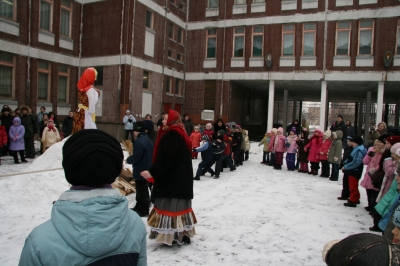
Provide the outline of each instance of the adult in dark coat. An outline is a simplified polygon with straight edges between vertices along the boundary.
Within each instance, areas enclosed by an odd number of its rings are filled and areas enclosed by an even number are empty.
[[[143,120],[143,121],[147,135],[150,139],[154,146],[157,137],[157,133],[154,129],[154,125],[152,121],[150,120]]]
[[[213,127],[214,133],[213,132],[213,137],[214,141],[216,139],[218,135],[218,131],[222,130],[226,131],[226,127],[222,119],[220,118],[216,120]]]
[[[8,107],[6,107],[2,109],[2,113],[0,117],[1,125],[6,127],[5,128],[6,132],[7,136],[8,136],[10,128],[13,124],[13,118],[10,113],[11,113],[11,109]],[[6,147],[3,147],[2,155],[6,155],[8,153],[10,144],[10,140],[8,137],[8,142]],[[11,156],[11,151],[10,154]]]
[[[240,125],[236,124],[235,129],[231,135],[232,137],[232,151],[234,154],[234,158],[235,166],[237,167],[243,164],[242,163],[242,162],[239,155],[241,145],[243,140],[243,136],[242,134]]]
[[[25,145],[25,157],[28,158],[34,159],[35,158],[34,137],[38,129],[37,128],[37,122],[34,116],[29,114],[28,113],[28,107],[24,106],[25,107],[21,107],[21,123],[25,128],[25,133],[24,137]]]
[[[298,120],[299,119],[295,119],[291,124],[287,126],[286,131],[287,134],[289,134],[291,129],[295,128],[296,132],[296,134],[300,134],[301,130],[300,124]]]
[[[69,113],[69,116],[64,119],[62,127],[62,131],[64,135],[64,137],[67,137],[71,135],[72,133],[73,126],[74,114],[71,110]]]
[[[349,136],[347,129],[347,127],[343,120],[343,116],[342,115],[338,115],[337,117],[337,121],[334,123],[332,125],[330,129],[332,132],[340,130],[343,132],[342,141],[342,146],[343,148],[347,146],[347,136]]]
[[[136,206],[132,210],[138,213],[139,216],[143,217],[149,215],[150,200],[148,184],[147,180],[140,175],[141,172],[149,169],[152,163],[153,152],[154,146],[150,139],[145,131],[146,129],[144,123],[141,121],[139,121],[134,124],[133,129],[134,135],[136,136],[136,140],[134,146],[133,154],[127,158],[127,163],[132,164],[133,170],[133,178],[135,179],[136,193]]]
[[[154,181],[152,193],[152,199],[154,206],[148,218],[148,224],[150,227],[150,233],[149,238],[171,246],[174,240],[179,243],[190,243],[190,239],[195,233],[194,224],[197,222],[192,209],[193,189],[193,172],[191,152],[192,152],[191,142],[185,131],[180,114],[171,109],[164,119],[163,128],[159,131],[156,142],[153,155],[153,164],[148,171],[144,171],[140,174],[150,181]],[[161,230],[168,227],[168,231]]]
[[[348,136],[355,135],[356,135],[355,133],[355,129],[354,126],[351,125],[351,121],[349,120],[347,120],[346,123],[347,130],[347,134]]]
[[[187,135],[190,136],[192,132],[194,129],[194,127],[192,123],[190,118],[189,118],[188,114],[185,114],[184,116],[184,120],[182,121],[184,125]]]
[[[298,146],[298,161],[300,164],[300,169],[297,171],[303,173],[308,173],[308,157],[309,151],[305,151],[304,148],[309,142],[309,138],[308,137],[309,133],[307,129],[308,128],[303,128],[302,132],[301,130],[300,138],[296,141]]]

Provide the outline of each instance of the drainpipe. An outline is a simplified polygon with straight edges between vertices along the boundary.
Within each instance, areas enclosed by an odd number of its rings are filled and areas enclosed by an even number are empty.
[[[124,6],[125,0],[122,0],[121,22],[120,39],[120,61],[119,65],[118,82],[118,89],[117,98],[119,105],[121,102],[121,69],[122,61],[123,43],[123,34],[124,22],[124,18],[125,4]],[[118,108],[117,115],[117,121],[120,121],[120,108]]]
[[[26,96],[25,98],[26,104],[32,107],[30,104],[30,66],[31,48],[31,27],[32,9],[32,0],[30,0],[29,3],[29,9],[28,28],[28,49],[27,68],[27,77],[26,92]]]
[[[130,18],[130,8],[131,0],[129,0],[128,5],[127,11],[128,13],[127,23],[126,32],[126,36],[127,36],[125,44],[125,50],[124,55],[126,59],[128,56],[128,49],[127,51],[129,39],[128,38],[129,35],[128,34],[129,27],[128,25]],[[125,95],[126,87],[127,79],[126,81],[127,66],[128,66],[126,61],[125,61],[124,78],[125,76],[124,83],[124,92],[122,95],[122,101],[124,105],[125,103]]]
[[[79,47],[79,57],[78,74],[78,78],[81,74],[81,66],[82,48],[83,30],[83,15],[84,1],[82,1],[81,8],[81,17],[80,30]]]
[[[162,75],[163,81],[161,87],[161,100],[160,115],[163,111],[163,107],[164,101],[163,103],[164,93],[164,89],[163,91],[164,85],[164,75],[165,71],[164,70],[165,66],[165,62],[166,44],[167,44],[166,40],[167,32],[166,34],[167,26],[167,20],[168,22],[167,15],[168,11],[167,13],[168,8],[167,5],[168,1],[166,0],[165,1],[165,9],[164,7],[165,12],[165,16],[164,31],[163,42],[163,46],[162,65]]]
[[[323,80],[325,80],[325,75],[327,71],[326,68],[326,62],[327,44],[327,28],[328,20],[327,22],[328,8],[328,0],[325,0],[325,13],[324,30],[324,47],[323,64]]]
[[[219,118],[222,118],[223,108],[223,98],[224,80],[224,70],[225,52],[225,44],[226,26],[226,0],[225,0],[224,5],[225,3],[224,16],[224,27],[223,40],[224,44],[223,47],[224,47],[223,51],[222,68],[222,74],[221,79],[222,77],[222,83],[220,95],[220,111]]]
[[[132,99],[131,99],[133,84],[132,85],[133,73],[133,56],[134,38],[134,25],[136,13],[135,14],[136,8],[136,0],[134,0],[133,14],[132,25],[132,32],[131,49],[130,53],[131,59],[130,77],[129,85],[129,93],[128,97],[129,99],[129,103],[130,109],[128,110],[133,110],[130,105]],[[133,111],[132,113],[134,113]]]

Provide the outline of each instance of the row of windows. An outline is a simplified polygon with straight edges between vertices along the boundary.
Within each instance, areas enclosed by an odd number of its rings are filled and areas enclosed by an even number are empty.
[[[171,94],[182,95],[182,80],[177,78],[174,79],[174,78],[167,76],[166,77],[166,92],[167,94]],[[143,77],[142,88],[145,90],[151,90],[151,85],[150,87],[151,81],[150,83],[151,77],[151,72],[147,71],[143,71]],[[173,89],[173,82],[175,79],[174,90]]]
[[[39,29],[53,32],[53,26],[54,0],[40,0],[40,4]],[[72,8],[72,0],[61,0],[60,15],[60,34],[67,37],[71,37]],[[16,21],[16,6],[17,0],[2,0],[0,3],[0,16],[8,19]]]
[[[169,22],[168,27],[168,35],[169,39],[174,40],[176,40],[179,44],[183,44],[184,34],[184,30],[180,27],[171,22]],[[154,30],[154,13],[148,10],[146,12],[146,27],[149,29]]]
[[[186,3],[183,2],[179,0],[170,0],[171,4],[177,7],[179,7],[180,10],[186,13],[186,9],[187,7]]]
[[[178,53],[170,49],[168,51],[168,58],[172,60],[175,60],[181,63],[183,63],[184,56],[182,55],[184,54]],[[176,58],[175,56],[176,54]]]
[[[14,98],[15,88],[15,70],[16,66],[15,61],[15,56],[8,53],[0,52],[0,97],[9,98]],[[38,89],[38,96],[37,100],[42,101],[50,101],[51,67],[50,62],[38,60],[38,84],[37,82]],[[58,102],[68,102],[68,98],[70,73],[70,69],[68,66],[59,64],[58,67]]]
[[[316,50],[316,23],[305,23],[301,24],[286,24],[282,25],[282,43],[281,56],[295,56],[295,43],[296,39],[295,32],[296,26],[302,25],[302,47],[301,56],[315,56]],[[358,24],[358,46],[357,55],[373,55],[374,32],[375,20],[361,20]],[[351,22],[347,21],[341,21],[336,23],[336,36],[335,55],[350,55],[351,31]],[[263,46],[265,35],[263,26],[252,26],[252,33],[251,57],[263,57]],[[244,57],[245,43],[245,27],[235,27],[233,37],[233,53],[232,57]],[[206,58],[216,58],[217,38],[217,33],[216,29],[207,29],[206,46]],[[397,37],[395,51],[396,54],[400,54],[400,18],[397,27]]]
[[[218,8],[219,2],[219,0],[208,0],[208,7],[211,8]],[[246,0],[235,0],[234,3],[234,5],[242,5],[246,4]],[[252,3],[265,3],[265,0],[252,0]]]

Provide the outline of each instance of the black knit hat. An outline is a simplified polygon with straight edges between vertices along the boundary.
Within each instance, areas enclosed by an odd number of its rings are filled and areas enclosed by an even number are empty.
[[[363,140],[360,136],[354,135],[350,135],[352,136],[348,136],[347,139],[352,142],[357,143],[355,144],[361,145],[363,144]]]
[[[133,127],[133,131],[140,132],[144,132],[146,129],[145,125],[143,121],[139,121],[135,123]]]
[[[94,129],[85,129],[73,134],[65,143],[63,147],[63,159],[62,164],[64,169],[66,180],[72,185],[100,186],[106,184],[110,184],[114,182],[117,176],[121,173],[123,161],[123,153],[120,143],[112,136],[100,130]]]
[[[386,142],[386,140],[389,136],[389,134],[385,133],[383,134],[378,137],[378,141],[379,141],[385,144]]]

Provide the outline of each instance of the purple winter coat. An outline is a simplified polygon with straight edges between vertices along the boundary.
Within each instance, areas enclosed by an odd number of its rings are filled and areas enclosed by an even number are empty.
[[[19,117],[15,117],[13,121],[13,123],[17,122],[18,124],[19,125],[12,124],[14,125],[10,127],[9,133],[10,143],[10,150],[15,151],[25,150],[24,138],[25,130],[24,126],[22,124],[21,126],[21,121]]]

